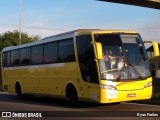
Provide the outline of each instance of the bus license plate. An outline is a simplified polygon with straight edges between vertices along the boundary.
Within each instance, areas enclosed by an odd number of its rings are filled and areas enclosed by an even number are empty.
[[[132,94],[128,94],[127,97],[136,97],[136,94],[134,93],[130,93]]]

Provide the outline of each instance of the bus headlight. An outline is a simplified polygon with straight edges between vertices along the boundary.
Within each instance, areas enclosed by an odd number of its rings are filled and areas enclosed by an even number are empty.
[[[100,87],[100,88],[110,90],[116,90],[116,86],[110,85],[101,84]]]
[[[146,83],[144,87],[146,88],[152,86],[152,82],[147,82],[149,83]]]

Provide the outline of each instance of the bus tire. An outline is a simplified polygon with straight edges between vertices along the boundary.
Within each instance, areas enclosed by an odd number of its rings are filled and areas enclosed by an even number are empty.
[[[16,96],[17,94],[17,99],[22,100],[23,98],[22,90],[21,89],[21,85],[18,83],[17,82],[15,86]]]
[[[120,102],[116,102],[114,103],[110,103],[113,105],[117,105],[122,103]]]
[[[78,95],[76,88],[71,84],[69,84],[66,89],[66,96],[69,100],[72,106],[74,107],[78,107],[79,106],[79,102]]]

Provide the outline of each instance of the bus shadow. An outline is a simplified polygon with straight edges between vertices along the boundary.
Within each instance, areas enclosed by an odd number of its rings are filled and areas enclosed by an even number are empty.
[[[24,99],[22,100],[18,100],[16,96],[17,95],[11,94],[9,94],[5,93],[7,94],[0,93],[0,101],[6,102],[19,103],[29,104],[38,105],[50,106],[57,107],[70,108],[74,108],[70,103],[68,100],[56,98],[50,97],[46,97],[32,96],[28,96]],[[87,108],[101,106],[101,104],[88,102],[80,102],[80,106],[77,108]],[[103,104],[103,106],[105,105],[109,105],[107,104]]]

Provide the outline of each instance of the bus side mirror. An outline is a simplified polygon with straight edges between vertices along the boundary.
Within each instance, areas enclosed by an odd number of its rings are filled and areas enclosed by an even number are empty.
[[[95,46],[96,54],[96,59],[101,60],[103,58],[102,55],[102,44],[99,42],[93,42],[91,43]]]
[[[154,57],[159,56],[159,46],[157,42],[153,41],[144,41],[144,43],[152,43],[153,47]]]
[[[152,43],[154,51],[154,56],[159,56],[159,47],[157,42],[152,41]]]

